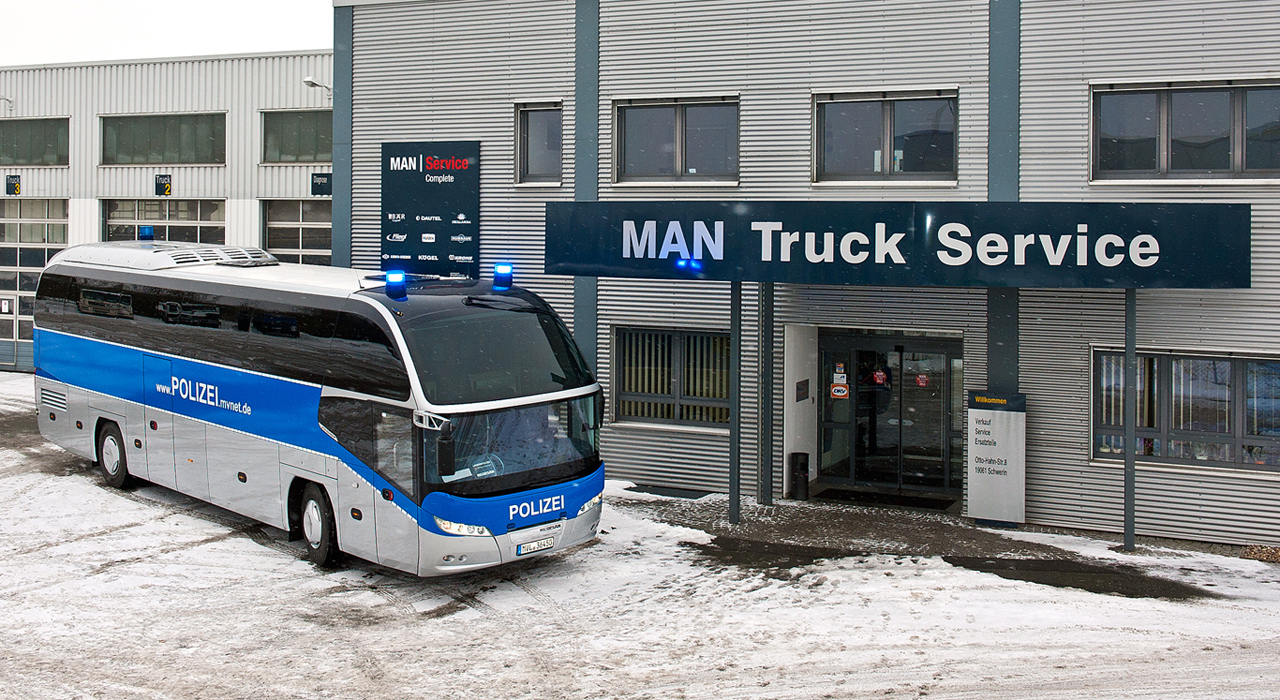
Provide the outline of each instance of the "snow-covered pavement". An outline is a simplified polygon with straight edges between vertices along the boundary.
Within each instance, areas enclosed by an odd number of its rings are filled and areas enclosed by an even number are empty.
[[[779,576],[718,563],[689,545],[709,542],[708,534],[653,521],[635,509],[606,508],[599,541],[567,553],[450,579],[422,581],[355,560],[336,572],[314,569],[275,531],[161,488],[146,486],[127,493],[108,489],[88,463],[39,440],[32,415],[30,375],[0,373],[0,676],[0,698],[51,698],[680,698],[1275,698],[1280,697],[1280,565],[1170,550],[1134,556],[1110,552],[1102,541],[1057,535],[1010,533],[1017,537],[1135,566],[1217,591],[1224,597],[1183,602],[1110,596],[1016,581],[951,566],[937,558],[877,555],[820,561]],[[611,481],[609,500],[635,497]]]

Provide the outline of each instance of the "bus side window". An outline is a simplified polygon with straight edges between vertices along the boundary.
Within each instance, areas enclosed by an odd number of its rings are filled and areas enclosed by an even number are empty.
[[[319,408],[319,422],[337,438],[339,443],[366,465],[372,468],[410,497],[416,498],[414,490],[414,430],[411,411],[366,400],[336,397],[322,397]]]
[[[405,400],[409,397],[410,389],[406,368],[395,345],[384,328],[370,319],[344,310],[339,316],[335,333],[331,346],[330,360],[326,366],[325,385],[339,389],[397,400]]]
[[[329,361],[330,341],[334,334],[338,314],[336,310],[254,301],[249,331],[244,340],[269,373],[315,384],[323,383]]]

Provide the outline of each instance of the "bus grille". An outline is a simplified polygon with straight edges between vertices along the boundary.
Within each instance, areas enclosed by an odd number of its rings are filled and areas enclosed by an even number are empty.
[[[41,403],[51,408],[63,411],[67,411],[67,397],[65,393],[59,392],[45,388],[41,388]]]

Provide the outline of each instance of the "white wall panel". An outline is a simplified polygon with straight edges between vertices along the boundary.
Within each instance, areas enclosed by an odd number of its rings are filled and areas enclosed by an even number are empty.
[[[301,198],[310,196],[310,172],[331,172],[331,164],[260,166],[263,146],[262,111],[282,109],[330,109],[333,101],[324,90],[306,87],[301,81],[308,75],[325,84],[332,84],[332,52],[314,52],[0,68],[0,93],[15,100],[12,112],[0,102],[0,118],[68,117],[70,122],[68,167],[0,167],[0,174],[21,174],[24,196],[93,200],[111,198],[153,198],[155,174],[173,175],[173,198],[225,199]],[[169,165],[101,166],[101,116],[201,112],[226,113],[226,164],[213,166]],[[91,241],[100,237],[100,207],[93,206],[91,221],[80,220],[91,212],[87,207],[73,207],[70,226],[75,242],[85,242],[83,232],[93,230]],[[228,221],[228,239],[260,246],[261,231],[254,221]]]

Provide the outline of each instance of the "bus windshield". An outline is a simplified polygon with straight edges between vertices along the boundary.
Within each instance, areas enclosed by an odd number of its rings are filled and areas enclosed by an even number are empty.
[[[437,430],[423,430],[423,476],[427,491],[443,491],[457,495],[488,495],[537,487],[594,471],[599,465],[597,404],[601,399],[598,393],[573,400],[518,407],[482,413],[452,415],[449,419],[453,426],[455,470],[451,475],[440,475],[437,466]]]
[[[587,386],[595,382],[568,331],[549,308],[524,296],[504,295],[454,296],[445,303],[436,303],[419,310],[410,303],[407,314],[398,320],[421,381],[426,400],[437,406],[465,404],[539,395]]]

